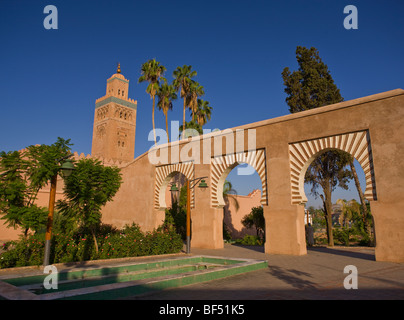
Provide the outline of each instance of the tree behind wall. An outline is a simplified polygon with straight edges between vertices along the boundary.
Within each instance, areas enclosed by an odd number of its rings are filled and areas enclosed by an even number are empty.
[[[186,128],[186,113],[185,113],[187,105],[187,97],[190,92],[190,87],[192,82],[192,78],[196,76],[197,72],[193,70],[191,65],[185,65],[182,67],[178,67],[174,70],[173,75],[174,80],[173,84],[176,90],[179,90],[180,96],[183,100],[183,123],[182,128]]]
[[[333,246],[334,243],[332,229],[332,193],[335,189],[338,186],[346,190],[348,189],[348,183],[352,176],[351,172],[346,168],[349,158],[349,153],[333,150],[331,151],[327,151],[316,157],[307,170],[305,176],[305,181],[311,185],[311,193],[316,196],[320,195],[319,192],[319,186],[322,190],[324,197],[321,195],[322,198],[326,221],[326,225],[328,241],[328,245]]]
[[[146,89],[146,93],[148,93],[152,100],[152,118],[154,141],[156,145],[157,143],[155,129],[155,98],[158,92],[160,84],[159,83],[161,77],[163,76],[166,69],[164,66],[160,65],[160,63],[154,59],[151,59],[141,65],[141,75],[138,80],[139,83],[147,81],[149,83]]]
[[[342,97],[339,90],[335,84],[328,69],[327,65],[323,63],[316,48],[312,48],[308,49],[304,47],[298,46],[296,50],[296,56],[299,67],[298,70],[291,73],[288,67],[284,68],[282,75],[285,87],[285,93],[288,95],[286,99],[290,112],[294,113],[319,107],[336,103],[343,101]]]
[[[298,70],[291,73],[288,67],[283,70],[282,75],[287,96],[286,101],[289,107],[289,112],[294,113],[344,101],[339,90],[333,80],[327,65],[323,63],[316,48],[312,48],[308,49],[304,47],[298,46],[296,50],[296,56],[299,67]],[[347,189],[347,183],[352,177],[352,173],[345,168],[349,163],[350,155],[342,151],[332,150],[323,153],[316,158],[309,167],[305,176],[305,182],[311,184],[313,194],[318,195],[318,187],[321,187],[324,195],[323,199],[326,219],[328,242],[331,247],[334,244],[332,231],[332,202],[331,198],[332,192],[337,186]]]
[[[257,232],[257,238],[260,234],[262,235],[262,239],[265,239],[265,219],[263,213],[263,209],[262,205],[257,207],[252,208],[250,213],[244,216],[241,222],[246,228],[250,228],[255,227]]]

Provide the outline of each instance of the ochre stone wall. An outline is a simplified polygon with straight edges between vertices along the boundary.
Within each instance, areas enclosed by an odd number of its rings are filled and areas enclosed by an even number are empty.
[[[224,222],[233,239],[240,239],[247,235],[257,235],[256,227],[246,228],[241,222],[245,215],[249,215],[253,207],[257,207],[261,206],[261,190],[253,190],[250,194],[246,195],[229,195],[226,201],[226,205],[224,208]],[[235,203],[236,200],[238,204],[238,209]]]
[[[266,233],[265,252],[272,253],[302,255],[307,253],[304,228],[304,206],[296,202],[293,179],[291,172],[291,146],[306,141],[333,137],[358,132],[366,132],[372,166],[371,181],[371,190],[366,190],[374,199],[370,201],[371,211],[374,216],[377,246],[375,251],[377,260],[400,262],[404,262],[404,171],[402,167],[404,156],[404,90],[398,89],[391,91],[298,113],[245,125],[227,130],[227,134],[242,130],[255,130],[255,149],[264,151],[265,162],[266,203],[263,207],[266,224]],[[160,147],[160,154],[169,151],[168,163],[152,164],[147,153],[129,162],[119,164],[122,170],[123,184],[111,203],[108,203],[103,210],[103,221],[121,227],[128,223],[137,222],[146,232],[160,225],[164,218],[164,207],[156,196],[156,171],[158,166],[172,165],[170,151],[175,148],[192,152],[191,144],[197,145],[200,152],[186,160],[194,163],[193,177],[207,176],[208,189],[194,188],[194,207],[191,211],[192,223],[191,246],[205,248],[223,248],[222,230],[223,212],[222,206],[213,204],[211,200],[212,188],[218,188],[213,182],[210,163],[205,162],[207,157],[206,150],[216,151],[214,141],[222,138],[223,132],[216,132],[209,135],[171,143]],[[247,134],[241,148],[244,153],[249,150]],[[167,185],[159,185],[159,193],[165,194]],[[222,143],[222,156],[226,153],[226,143]],[[300,201],[304,201],[304,195],[299,196]],[[308,163],[304,163],[302,167],[307,167]]]
[[[306,247],[304,229],[304,207],[294,202],[292,188],[290,158],[291,158],[289,145],[304,141],[366,131],[369,138],[373,171],[372,194],[376,195],[376,200],[371,201],[371,209],[375,218],[377,243],[376,256],[377,260],[404,261],[404,216],[402,212],[404,188],[404,174],[400,167],[404,156],[403,140],[404,130],[404,90],[398,89],[392,91],[281,117],[229,129],[233,131],[253,129],[256,133],[256,149],[265,150],[268,205],[264,206],[264,214],[266,221],[267,237],[265,245],[265,252],[272,253],[293,254],[297,255],[306,254]],[[193,245],[214,248],[224,247],[218,231],[221,227],[222,208],[212,206],[209,197],[205,194],[197,195],[203,191],[195,190],[195,207],[192,211],[192,218]],[[181,149],[185,147],[189,150],[188,143],[200,144],[196,149],[201,151],[195,159],[195,177],[212,175],[208,164],[197,164],[203,162],[204,137],[199,137],[175,143]],[[210,135],[211,150],[214,150],[213,137],[219,137],[221,132]],[[154,199],[145,192],[139,198],[149,197],[150,208]],[[210,193],[212,179],[207,179],[209,189],[204,191]],[[170,151],[172,144],[161,147],[161,154],[166,147]],[[245,139],[244,151],[248,150],[247,139]],[[225,143],[223,143],[223,153],[225,153]],[[134,212],[139,209],[128,209]],[[142,164],[147,166],[147,160]]]

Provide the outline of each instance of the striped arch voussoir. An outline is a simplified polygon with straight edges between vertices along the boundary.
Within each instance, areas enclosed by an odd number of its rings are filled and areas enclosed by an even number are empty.
[[[211,203],[213,207],[223,207],[225,204],[223,198],[223,187],[224,181],[228,173],[236,166],[241,163],[247,163],[255,169],[259,175],[262,185],[262,192],[261,205],[267,205],[267,190],[266,169],[265,150],[261,149],[262,150],[257,150],[220,156],[211,159]]]
[[[299,204],[308,202],[304,192],[304,179],[305,173],[308,167],[318,154],[329,149],[338,149],[349,153],[359,162],[365,174],[366,184],[366,189],[364,193],[365,198],[369,200],[376,200],[376,193],[374,173],[369,133],[366,129],[365,131],[354,132],[299,142],[289,144],[290,168],[292,204]]]
[[[192,180],[194,177],[194,166],[193,162],[186,162],[188,163],[183,163],[167,165],[161,166],[156,168],[155,188],[154,197],[154,205],[155,209],[162,209],[166,208],[165,195],[166,189],[168,184],[171,179],[175,174],[180,173],[184,174],[187,179]],[[194,206],[194,191],[195,190],[191,189],[191,208],[195,207]]]

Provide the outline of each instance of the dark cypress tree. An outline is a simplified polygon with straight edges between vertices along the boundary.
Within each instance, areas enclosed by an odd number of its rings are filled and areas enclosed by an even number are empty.
[[[339,90],[333,80],[327,65],[323,63],[316,48],[312,48],[308,49],[304,47],[298,46],[296,50],[296,56],[299,67],[298,70],[291,73],[287,67],[283,70],[282,75],[287,96],[286,101],[289,107],[289,112],[294,113],[344,101]],[[315,196],[319,196],[318,187],[321,187],[323,195],[321,195],[323,202],[326,220],[328,240],[328,245],[333,246],[332,221],[332,201],[331,199],[332,191],[338,186],[348,190],[347,184],[352,177],[352,172],[345,167],[349,164],[351,156],[345,152],[333,150],[320,153],[310,165],[305,175],[305,182],[312,186],[311,191]]]
[[[298,70],[291,73],[288,67],[283,70],[282,75],[284,81],[285,89],[287,96],[286,101],[289,106],[289,112],[294,113],[336,103],[343,101],[342,97],[339,90],[332,79],[330,72],[326,64],[324,64],[320,57],[317,49],[313,47],[309,49],[304,47],[298,46],[296,50],[296,56],[299,67]]]

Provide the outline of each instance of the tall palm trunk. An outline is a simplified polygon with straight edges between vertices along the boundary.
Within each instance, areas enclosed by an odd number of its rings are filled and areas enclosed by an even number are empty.
[[[153,95],[153,100],[152,117],[153,130],[154,140],[155,144],[157,144],[156,140],[155,123],[155,115],[154,117],[155,113],[155,95]]]
[[[184,97],[183,108],[183,129],[182,134],[184,140],[185,134],[185,128],[186,112],[186,97]]]
[[[168,119],[167,112],[165,112],[165,117],[166,129],[167,137],[167,141],[169,144],[169,139],[168,124]]]

